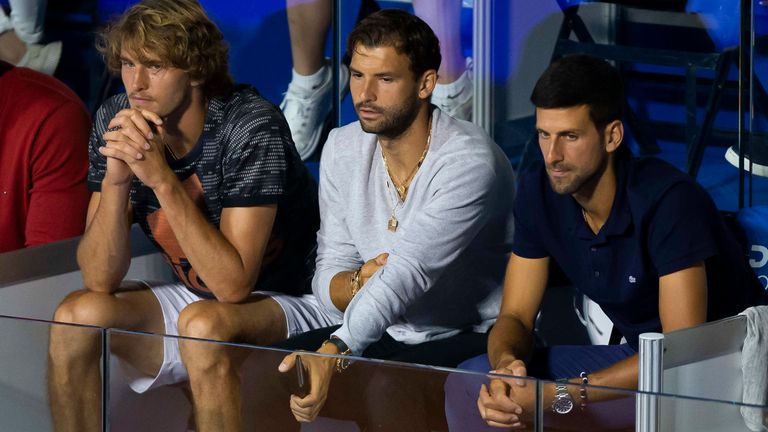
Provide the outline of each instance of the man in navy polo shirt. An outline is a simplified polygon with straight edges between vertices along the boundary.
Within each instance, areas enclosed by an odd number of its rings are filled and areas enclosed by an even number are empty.
[[[515,230],[513,253],[508,264],[501,311],[489,338],[488,355],[466,361],[461,367],[480,371],[561,380],[609,387],[636,388],[638,336],[645,332],[667,332],[734,315],[750,306],[766,303],[766,295],[752,272],[738,243],[728,232],[711,198],[693,179],[663,161],[654,158],[634,159],[623,142],[624,130],[621,117],[624,98],[619,73],[605,61],[578,54],[553,63],[538,81],[531,98],[536,108],[537,130],[544,163],[521,174],[514,208]],[[628,343],[608,346],[560,347],[532,350],[533,325],[547,284],[548,269],[552,261],[559,264],[576,288],[601,306]],[[478,391],[458,375],[447,382],[447,416],[453,430],[476,430],[478,426],[523,427],[535,414],[535,386],[518,381],[493,380]],[[544,406],[551,405],[555,414],[566,414],[580,403],[579,387],[544,386]],[[467,406],[474,407],[477,399],[473,415],[466,416]],[[601,394],[590,395],[590,403],[601,398]]]

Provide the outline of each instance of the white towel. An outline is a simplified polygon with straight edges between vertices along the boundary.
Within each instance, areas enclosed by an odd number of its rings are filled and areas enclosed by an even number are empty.
[[[747,317],[747,330],[742,351],[743,395],[743,403],[748,404],[764,406],[768,405],[768,306],[759,306],[746,309],[740,314]],[[760,409],[756,408],[742,407],[741,413],[747,427],[752,431],[759,432],[768,431],[768,408]]]

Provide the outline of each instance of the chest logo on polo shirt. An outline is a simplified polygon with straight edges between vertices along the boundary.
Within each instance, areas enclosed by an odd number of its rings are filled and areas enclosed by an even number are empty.
[[[634,276],[630,275],[628,278],[628,282],[632,284],[634,284],[638,281],[637,280]]]

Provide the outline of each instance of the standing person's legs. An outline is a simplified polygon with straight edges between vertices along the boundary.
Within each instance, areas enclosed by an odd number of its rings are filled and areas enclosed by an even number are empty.
[[[22,67],[28,67],[50,75],[54,73],[61,57],[62,43],[58,41],[43,45],[38,44],[43,37],[46,0],[10,0],[11,9],[10,18],[0,9],[0,60]]]
[[[20,39],[17,33],[15,32],[13,22],[5,12],[1,6],[0,8],[0,60],[16,65],[26,53],[26,45],[24,41]]]
[[[432,28],[439,40],[442,60],[438,73],[438,83],[433,92],[432,102],[442,110],[454,117],[465,120],[471,120],[473,90],[466,59],[464,57],[461,44],[461,0],[413,0],[414,13],[424,20]]]
[[[332,70],[324,55],[324,50],[328,31],[331,24],[331,0],[286,0],[287,12],[293,63],[292,78],[280,107],[284,114],[291,130],[293,140],[302,159],[306,160],[313,154],[319,144],[322,129],[325,119],[332,107]]]
[[[331,22],[331,7],[330,0],[286,0],[286,10],[288,21],[294,72],[302,76],[312,75],[319,71],[324,65],[324,49],[327,35]]]
[[[10,18],[13,28],[20,39],[28,44],[38,43],[42,39],[44,28],[44,22],[47,3],[47,0],[9,0],[11,11]]]
[[[454,82],[465,72],[465,60],[462,53],[460,23],[461,5],[461,0],[413,0],[414,13],[430,26],[440,41],[440,50],[442,59],[440,68],[438,72],[439,76],[438,84],[449,84]]]
[[[199,302],[189,305],[179,317],[179,331],[182,336],[211,340],[262,345],[270,345],[311,329],[328,326],[336,323],[339,318],[327,315],[312,295],[296,297],[260,291],[243,304],[228,304],[212,300]],[[239,369],[251,350],[222,344],[185,339],[180,339],[181,355],[188,372],[198,432],[242,430]],[[275,363],[274,370],[265,374],[279,374]]]
[[[101,430],[101,375],[99,359],[103,355],[100,334],[71,326],[53,325],[50,329],[48,378],[50,403],[56,430],[84,432]],[[60,322],[159,333],[165,332],[162,309],[155,295],[141,282],[125,281],[117,293],[108,294],[82,290],[69,294],[58,307],[54,315],[54,320]],[[114,353],[144,373],[153,374],[159,370],[163,360],[163,344],[159,338],[138,338],[133,340],[124,339],[125,344],[119,343],[109,346]]]

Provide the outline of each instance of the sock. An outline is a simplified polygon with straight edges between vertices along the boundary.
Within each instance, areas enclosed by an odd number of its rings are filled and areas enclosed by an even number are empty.
[[[304,89],[311,90],[315,90],[328,80],[330,73],[330,68],[326,62],[318,71],[311,75],[302,75],[297,73],[295,69],[292,69],[292,83]]]
[[[446,98],[444,97],[454,96],[462,92],[467,85],[469,85],[469,74],[467,70],[465,70],[460,77],[453,82],[446,84],[438,83],[433,91],[433,96]]]

